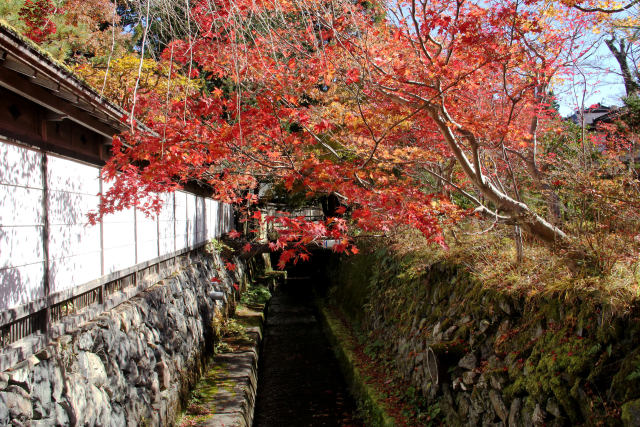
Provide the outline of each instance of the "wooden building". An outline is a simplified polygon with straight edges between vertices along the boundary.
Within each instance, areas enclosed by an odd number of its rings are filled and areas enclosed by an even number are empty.
[[[65,67],[9,27],[0,24],[0,372],[41,349],[46,342],[135,294],[172,269],[178,258],[200,248],[210,239],[231,230],[233,215],[232,208],[200,194],[183,191],[163,195],[165,205],[157,218],[148,218],[134,208],[105,217],[101,224],[88,226],[87,213],[96,209],[100,193],[110,186],[100,178],[100,169],[108,158],[113,135],[123,130],[123,111],[102,97]]]

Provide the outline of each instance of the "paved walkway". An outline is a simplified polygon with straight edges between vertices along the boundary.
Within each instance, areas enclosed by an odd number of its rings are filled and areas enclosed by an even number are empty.
[[[354,417],[355,405],[348,391],[337,361],[328,341],[323,332],[316,313],[310,281],[290,279],[278,289],[269,303],[260,368],[254,427],[299,426],[358,426],[363,425]]]
[[[191,397],[184,415],[178,422],[179,426],[249,427],[252,425],[257,383],[258,350],[262,335],[263,315],[261,311],[252,310],[241,306],[236,312],[235,320],[243,325],[246,332],[243,336],[224,337],[222,341],[228,350],[215,356],[208,370],[191,393]]]

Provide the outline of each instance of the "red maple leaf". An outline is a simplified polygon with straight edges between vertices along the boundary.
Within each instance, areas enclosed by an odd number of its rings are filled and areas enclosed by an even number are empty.
[[[233,239],[239,238],[242,234],[239,232],[235,230],[230,230],[232,231],[228,232],[228,236]]]
[[[360,71],[356,68],[351,68],[346,74],[346,84],[348,84],[357,83],[360,79]]]

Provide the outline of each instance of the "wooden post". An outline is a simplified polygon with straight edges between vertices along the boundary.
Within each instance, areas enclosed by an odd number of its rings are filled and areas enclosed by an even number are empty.
[[[100,213],[99,231],[100,235],[100,252],[101,272],[101,276],[104,276],[105,272],[104,234],[103,216]],[[100,304],[104,304],[105,298],[105,284],[103,283],[100,288],[99,300]],[[103,181],[99,170],[99,194],[103,195],[102,194],[103,190]]]
[[[41,151],[42,156],[41,167],[43,192],[42,205],[43,212],[42,216],[43,228],[42,236],[43,244],[43,269],[44,273],[43,278],[43,292],[46,303],[45,314],[45,335],[47,343],[50,339],[51,321],[51,307],[50,294],[51,292],[49,254],[49,192],[47,175],[48,173],[48,157],[45,151]],[[46,123],[43,123],[44,132],[46,132]],[[46,133],[42,138],[46,140]]]

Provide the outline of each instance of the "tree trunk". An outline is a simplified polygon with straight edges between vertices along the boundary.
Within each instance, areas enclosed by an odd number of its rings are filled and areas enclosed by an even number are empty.
[[[516,262],[519,266],[521,264],[524,258],[524,252],[522,234],[520,227],[516,225],[515,227],[514,225],[514,237],[516,248]]]
[[[627,53],[624,39],[619,40],[619,47],[615,45],[616,40],[615,36],[609,40],[604,41],[618,63],[620,68],[624,83],[627,97],[637,94],[639,88],[638,84],[633,77],[627,61]]]
[[[507,214],[512,222],[533,235],[548,243],[565,243],[568,237],[561,229],[549,222],[533,211],[525,204],[514,199],[507,194],[501,191],[486,178],[482,172],[478,158],[479,147],[475,146],[474,164],[473,165],[463,150],[459,137],[452,131],[453,121],[443,107],[436,109],[429,109],[430,117],[434,120],[466,175],[476,186],[485,197],[495,205],[497,209]],[[472,146],[477,143],[473,142],[474,135],[468,134]]]

